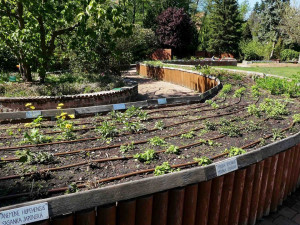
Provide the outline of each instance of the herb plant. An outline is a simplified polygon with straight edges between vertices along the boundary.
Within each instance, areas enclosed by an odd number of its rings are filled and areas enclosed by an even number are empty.
[[[195,156],[194,161],[198,162],[199,167],[200,166],[203,166],[208,165],[212,163],[212,160],[209,158],[205,156],[201,156],[203,157],[197,158]]]

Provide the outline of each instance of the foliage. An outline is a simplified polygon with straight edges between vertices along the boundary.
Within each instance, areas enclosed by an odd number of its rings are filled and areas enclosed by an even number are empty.
[[[183,55],[187,54],[194,48],[195,36],[196,32],[195,27],[189,15],[181,8],[172,8],[170,7],[161,13],[157,18],[158,26],[156,30],[156,34],[161,45],[168,48],[172,48],[175,52],[175,55]]]
[[[154,175],[157,176],[163,175],[165,174],[174,172],[175,170],[175,169],[172,169],[172,168],[168,162],[163,162],[162,165],[158,166],[155,167]],[[178,169],[176,170],[176,171],[180,170]]]
[[[96,130],[98,132],[104,137],[102,138],[107,138],[112,137],[118,134],[118,130],[117,129],[113,123],[108,121],[103,121],[100,126],[97,127]]]
[[[34,128],[27,132],[27,130],[24,134],[23,142],[25,143],[38,144],[50,142],[52,141],[52,138],[48,136],[46,136],[40,133],[39,129],[35,128]]]
[[[43,116],[39,116],[32,121],[33,122],[27,123],[24,125],[25,127],[34,128],[39,128],[41,127],[41,123],[43,120]]]
[[[209,30],[208,34],[209,38],[208,45],[208,51],[216,53],[237,53],[238,49],[238,45],[241,34],[240,27],[241,29],[241,22],[242,22],[240,17],[238,8],[238,4],[236,0],[212,0],[209,9],[209,19],[208,24]]]
[[[216,130],[216,124],[207,120],[206,122],[205,120],[205,126],[207,130]]]
[[[120,148],[120,152],[123,153],[123,154],[128,152],[129,151],[134,149],[135,147],[134,146],[134,142],[131,143],[126,145],[121,145]]]
[[[165,153],[170,154],[179,154],[180,152],[180,151],[179,147],[174,145],[170,145],[166,151],[165,152]]]
[[[258,97],[262,94],[260,94],[258,85],[253,85],[251,88],[251,92],[253,93],[251,93],[253,97]]]
[[[226,135],[230,137],[236,137],[241,136],[241,133],[239,127],[233,124],[228,124],[230,125],[225,125],[220,127],[219,130],[221,134]]]
[[[219,94],[220,97],[224,97],[228,95],[227,94],[232,90],[232,85],[230,84],[224,84],[222,89]]]
[[[286,107],[286,103],[282,103],[278,100],[274,99],[265,98],[263,103],[260,103],[259,108],[261,111],[266,113],[269,118],[280,119],[281,119],[283,115],[287,115],[289,112],[287,108]]]
[[[21,151],[16,151],[16,156],[19,157],[19,162],[25,163],[28,164],[35,164],[39,163],[42,164],[46,164],[53,163],[55,160],[54,155],[50,153],[44,152],[40,152],[36,153],[32,152],[29,150],[25,150]]]
[[[180,136],[182,139],[190,139],[194,138],[195,134],[195,132],[194,131],[190,131],[190,132],[183,134]]]
[[[68,185],[68,188],[65,193],[66,194],[76,193],[80,191],[80,189],[78,188],[76,183],[71,183],[73,184]]]
[[[157,156],[156,152],[152,149],[150,149],[146,150],[146,151],[142,153],[138,153],[133,156],[133,158],[134,158],[140,161],[141,162],[145,162],[143,163],[148,164],[157,157]]]
[[[163,121],[161,120],[162,121],[157,121],[155,124],[154,128],[156,129],[163,130],[165,127],[165,125]]]
[[[156,136],[150,139],[149,140],[150,145],[155,146],[162,146],[166,145],[166,142],[164,141],[165,140],[157,136]]]
[[[300,123],[300,114],[294,114],[293,117],[293,123]]]
[[[244,87],[241,88],[236,90],[233,96],[234,97],[238,97],[239,98],[243,96],[246,90],[246,88]]]
[[[290,61],[292,60],[297,61],[297,60],[299,57],[299,52],[296,51],[291,49],[284,49],[284,50],[280,52],[280,59],[283,61]]]
[[[282,139],[286,137],[285,134],[282,133],[280,129],[272,129],[273,141]]]
[[[208,165],[212,163],[212,160],[209,158],[205,156],[201,156],[203,157],[197,158],[195,156],[194,161],[195,161],[197,162],[199,166],[204,166]]]
[[[276,95],[287,94],[291,96],[291,97],[295,97],[300,96],[300,86],[298,85],[299,81],[300,80],[295,80],[289,81],[282,79],[271,77],[268,77],[264,78],[258,78],[255,80],[257,85],[261,88],[268,90],[272,93],[270,94]]]
[[[2,46],[0,40],[0,71],[17,71],[17,67],[15,66],[19,63],[18,62],[16,58],[10,50],[4,45]]]
[[[239,47],[244,60],[256,60],[269,59],[272,48],[272,47],[271,43],[264,44],[256,40],[244,41],[245,40],[241,41]]]
[[[57,120],[56,121],[57,126],[62,132],[63,137],[68,140],[74,139],[75,138],[73,122],[72,122],[66,119],[68,118],[73,119],[75,118],[75,116],[74,114],[70,114],[63,112],[61,112],[61,114],[57,116],[56,117]],[[62,107],[60,106],[56,107],[59,109]],[[63,105],[61,102],[59,105]]]
[[[225,149],[225,152],[228,152],[228,157],[231,157],[243,154],[247,153],[246,152],[246,151],[240,148],[236,147],[232,147],[228,150],[229,149]]]
[[[46,72],[54,56],[55,50],[59,42],[64,41],[74,47],[75,43],[85,44],[81,37],[87,38],[90,37],[96,38],[99,31],[99,27],[103,27],[107,21],[111,22],[110,25],[116,30],[118,35],[125,29],[122,23],[121,14],[122,10],[115,4],[103,4],[104,1],[97,1],[93,0],[85,1],[56,1],[3,1],[0,6],[1,17],[0,18],[0,36],[1,42],[5,43],[15,55],[19,62],[21,67],[21,72],[25,81],[32,81],[31,70],[33,64],[37,66],[41,82],[45,81]],[[100,33],[108,39],[113,35],[106,29],[101,29]],[[67,40],[73,33],[77,33],[73,37],[72,41]]]
[[[259,117],[261,116],[261,112],[259,108],[254,104],[252,104],[248,106],[247,109],[247,110],[250,115],[255,115],[253,116]]]

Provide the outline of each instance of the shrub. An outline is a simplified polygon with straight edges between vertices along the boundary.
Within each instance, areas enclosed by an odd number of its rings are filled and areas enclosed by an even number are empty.
[[[282,61],[289,61],[293,60],[297,61],[297,60],[299,56],[299,52],[296,51],[291,49],[284,49],[284,50],[280,52],[280,57]]]
[[[267,44],[262,43],[253,40],[248,42],[246,41],[242,41],[240,44],[240,48],[243,56],[245,60],[256,60],[269,59],[270,54],[272,49],[272,44],[271,42]]]

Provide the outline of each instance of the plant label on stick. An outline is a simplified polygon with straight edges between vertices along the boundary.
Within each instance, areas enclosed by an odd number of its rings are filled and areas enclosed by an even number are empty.
[[[162,98],[157,100],[159,105],[166,104],[167,104],[167,99],[166,98]]]
[[[36,118],[41,115],[41,111],[27,111],[26,114],[26,118]]]
[[[126,107],[124,103],[120,103],[122,104],[114,104],[113,107],[114,110],[121,110],[126,109]]]
[[[11,224],[18,225],[27,224],[43,220],[49,219],[48,202],[43,202],[45,203],[41,203],[23,207],[2,211],[0,213],[0,224],[2,225]]]
[[[236,170],[238,169],[237,160],[235,157],[233,158],[228,159],[216,164],[215,166],[216,170],[217,176],[220,176]]]

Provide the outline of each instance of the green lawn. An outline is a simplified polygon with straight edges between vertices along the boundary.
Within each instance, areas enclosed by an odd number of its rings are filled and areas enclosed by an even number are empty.
[[[292,78],[299,78],[300,80],[300,67],[246,67],[228,66],[223,66],[220,68],[233,69],[247,71],[261,72],[266,74],[270,74],[282,76]]]

